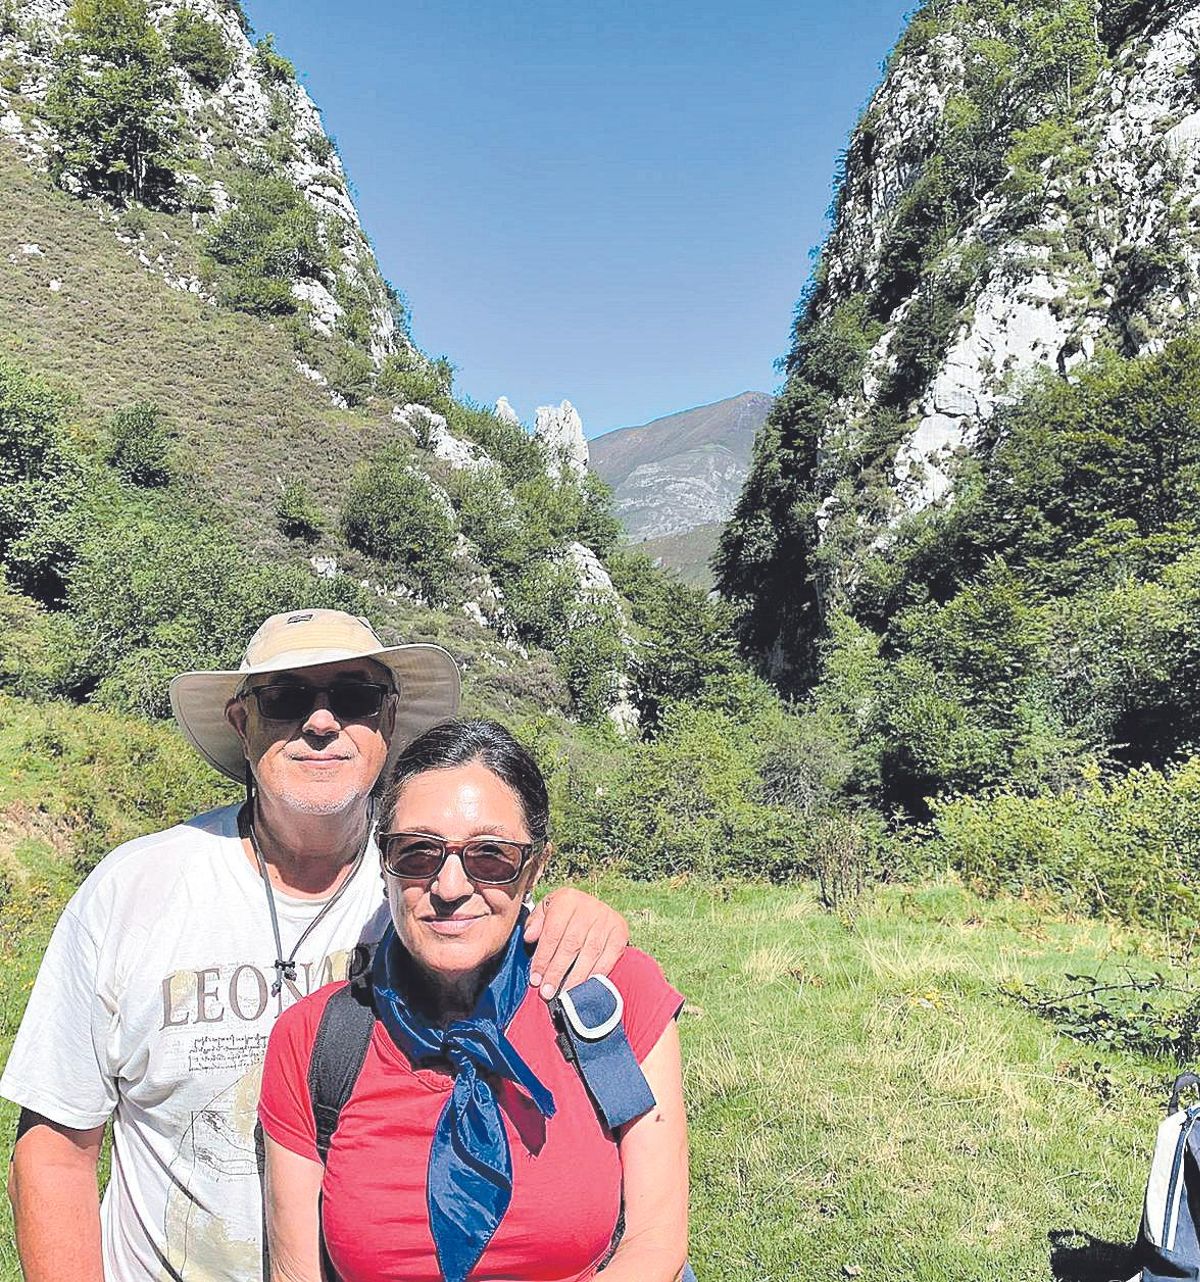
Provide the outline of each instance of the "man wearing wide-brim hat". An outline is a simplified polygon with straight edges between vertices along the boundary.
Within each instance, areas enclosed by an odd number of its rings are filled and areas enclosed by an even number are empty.
[[[183,733],[213,767],[246,784],[248,799],[126,844],[99,863],[67,905],[51,939],[0,1086],[22,1110],[10,1179],[19,1253],[27,1282],[255,1279],[262,1277],[261,1205],[254,1125],[262,1058],[271,1026],[282,1008],[323,984],[344,977],[355,946],[377,940],[388,917],[371,835],[374,788],[393,750],[458,708],[460,675],[448,653],[433,645],[384,646],[364,619],[316,608],[271,617],[255,632],[238,671],[185,673],[171,683],[172,708]],[[628,939],[624,919],[589,896],[564,889],[534,910],[527,936],[539,940],[530,971],[550,997],[574,962],[571,979],[610,969]],[[113,1171],[101,1211],[95,1178],[104,1126],[114,1118]]]

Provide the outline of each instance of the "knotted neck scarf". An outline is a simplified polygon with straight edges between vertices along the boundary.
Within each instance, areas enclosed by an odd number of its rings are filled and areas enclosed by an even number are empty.
[[[414,964],[390,924],[376,951],[372,974],[375,1011],[393,1040],[416,1067],[448,1059],[455,1071],[454,1087],[435,1128],[427,1170],[427,1207],[440,1269],[447,1282],[463,1282],[479,1260],[509,1207],[512,1194],[512,1164],[510,1146],[491,1078],[505,1078],[521,1086],[546,1119],[555,1112],[554,1100],[510,1043],[505,1032],[529,989],[529,961],[523,942],[524,911],[494,977],[481,994],[470,1017],[452,1022],[445,1029],[429,1024],[406,997]]]

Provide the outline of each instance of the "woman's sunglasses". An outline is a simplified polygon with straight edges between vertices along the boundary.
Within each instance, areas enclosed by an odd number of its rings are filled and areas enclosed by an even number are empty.
[[[535,847],[535,843],[521,843],[493,837],[478,837],[462,842],[449,842],[431,835],[414,832],[392,832],[378,835],[378,843],[385,870],[395,876],[415,880],[428,880],[438,875],[450,853],[459,855],[466,876],[473,884],[492,885],[509,884],[517,879]]]
[[[324,687],[295,682],[262,685],[245,691],[243,697],[254,697],[260,715],[267,720],[283,722],[307,720],[321,695],[326,696],[331,713],[340,720],[346,721],[370,718],[379,713],[390,690],[387,685],[342,679]]]

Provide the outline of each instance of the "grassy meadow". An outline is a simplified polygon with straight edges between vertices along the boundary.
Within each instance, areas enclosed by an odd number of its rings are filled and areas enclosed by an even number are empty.
[[[693,1259],[701,1280],[895,1278],[947,1282],[1065,1278],[1095,1282],[1133,1272],[1112,1255],[1110,1272],[1086,1239],[1128,1243],[1135,1231],[1149,1147],[1172,1066],[1072,1043],[1001,994],[1006,979],[1053,986],[1067,970],[1121,978],[1125,970],[1165,970],[1181,980],[1185,963],[1154,933],[1066,917],[1029,902],[980,899],[952,883],[882,887],[867,897],[853,918],[826,912],[809,884],[724,886],[683,880],[642,883],[603,877],[592,888],[628,914],[636,942],[655,954],[689,1001],[682,1019],[693,1148]],[[51,756],[28,749],[36,707],[0,699],[0,750],[9,766],[0,784],[0,1060],[7,1052],[53,920],[77,880],[66,773]],[[0,1224],[0,1280],[15,1282],[18,1272],[7,1219]],[[0,1146],[11,1142],[14,1114],[0,1111]]]

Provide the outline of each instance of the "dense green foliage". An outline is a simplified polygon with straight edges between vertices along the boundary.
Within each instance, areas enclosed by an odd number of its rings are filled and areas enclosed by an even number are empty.
[[[175,434],[166,424],[159,408],[149,402],[143,402],[117,412],[110,422],[111,443],[106,460],[125,479],[134,485],[153,488],[168,484],[175,473],[172,457]]]
[[[59,181],[76,183],[119,199],[161,200],[173,190],[172,152],[179,132],[172,107],[177,94],[169,73],[170,59],[164,43],[149,19],[145,0],[74,0],[68,13],[69,32],[61,47],[45,100],[45,112],[58,142],[51,166]]]
[[[362,467],[349,489],[342,512],[342,528],[348,543],[406,576],[411,586],[433,601],[444,601],[454,575],[455,522],[449,501],[422,472],[414,467],[404,448],[390,448]]]
[[[206,238],[205,247],[210,275],[216,278],[220,300],[228,306],[260,315],[288,314],[298,309],[291,282],[302,278],[320,279],[329,266],[328,250],[320,234],[317,215],[290,180],[281,175],[248,173],[241,178],[233,193],[236,203],[213,225]]]
[[[172,59],[186,70],[199,85],[210,90],[216,89],[227,79],[234,66],[234,55],[219,25],[209,21],[193,10],[184,8],[175,15],[168,29],[167,42]]]
[[[280,530],[287,538],[299,540],[305,543],[313,543],[318,540],[325,527],[324,519],[314,500],[311,490],[306,481],[301,479],[287,482],[282,488],[276,510],[276,514]]]

